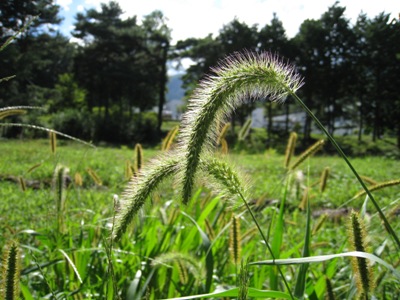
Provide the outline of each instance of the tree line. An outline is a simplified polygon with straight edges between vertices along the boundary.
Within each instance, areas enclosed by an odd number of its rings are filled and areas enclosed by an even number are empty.
[[[102,3],[99,10],[90,9],[76,15],[72,36],[78,39],[79,43],[73,42],[56,30],[54,25],[60,24],[59,8],[53,0],[17,1],[6,0],[0,3],[0,35],[2,44],[27,24],[32,17],[37,16],[17,39],[0,53],[0,78],[16,75],[12,80],[0,82],[0,107],[26,105],[45,107],[48,111],[13,117],[41,124],[84,139],[121,143],[143,142],[157,143],[162,135],[163,110],[168,79],[167,69],[171,62],[178,62],[187,57],[194,63],[184,71],[183,80],[189,98],[198,83],[219,61],[235,51],[270,51],[295,64],[298,70],[305,78],[305,84],[299,92],[306,103],[321,119],[333,135],[336,129],[335,120],[341,117],[357,123],[359,139],[363,138],[363,133],[371,134],[374,140],[387,136],[395,136],[400,148],[400,97],[398,90],[400,83],[400,22],[383,12],[371,19],[361,12],[354,25],[345,16],[345,9],[336,2],[317,20],[309,19],[302,23],[297,34],[292,38],[287,37],[283,24],[275,13],[270,22],[262,27],[241,22],[236,18],[221,28],[217,36],[209,35],[203,38],[190,38],[172,44],[171,29],[167,26],[165,16],[159,11],[155,11],[140,20],[135,16],[122,19],[123,12],[117,2]],[[268,125],[268,138],[273,134],[272,117],[277,114],[289,114],[297,109],[289,103],[275,104],[265,99],[264,104]],[[243,106],[232,118],[232,123],[243,124],[255,107],[250,103]],[[311,120],[307,118],[301,128],[305,141],[311,140]],[[19,134],[20,129],[8,128],[3,130],[3,135],[12,137]],[[289,125],[287,120],[283,135],[288,133]],[[154,106],[158,107],[157,112],[150,111]]]

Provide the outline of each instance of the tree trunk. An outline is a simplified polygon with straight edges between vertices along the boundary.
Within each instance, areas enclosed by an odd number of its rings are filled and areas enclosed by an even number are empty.
[[[159,96],[158,115],[158,119],[157,130],[160,137],[161,135],[161,130],[163,119],[163,109],[165,102],[165,96],[167,80],[167,72],[166,67],[167,59],[167,55],[169,47],[169,43],[165,42],[162,49],[162,56],[160,62],[161,72],[160,70],[159,85]]]

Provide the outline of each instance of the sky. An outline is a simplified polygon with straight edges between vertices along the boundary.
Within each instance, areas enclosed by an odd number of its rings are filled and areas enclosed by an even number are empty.
[[[270,23],[274,12],[281,21],[289,38],[295,36],[302,22],[307,19],[319,19],[324,12],[336,2],[334,0],[208,0],[116,0],[124,12],[123,17],[137,16],[138,21],[155,10],[161,10],[167,19],[167,24],[172,30],[172,43],[188,38],[202,38],[211,33],[216,37],[222,27],[236,18],[249,26],[257,24],[259,29]],[[353,25],[361,12],[372,18],[383,12],[391,14],[391,18],[398,18],[400,13],[400,0],[341,0],[338,5],[346,7],[346,16]],[[64,20],[61,24],[60,31],[64,34],[69,36],[72,30],[76,14],[91,8],[100,9],[100,3],[109,1],[89,0],[54,0],[61,8],[60,12]]]

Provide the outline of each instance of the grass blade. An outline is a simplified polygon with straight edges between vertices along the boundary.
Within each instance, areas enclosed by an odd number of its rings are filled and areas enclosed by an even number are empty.
[[[296,283],[294,294],[295,297],[303,297],[304,295],[306,284],[307,272],[308,268],[308,264],[302,264],[299,271]],[[311,213],[310,212],[310,202],[308,198],[307,205],[307,213],[306,232],[304,240],[304,246],[302,256],[307,258],[310,254],[310,238],[311,234],[310,225],[311,222],[310,217]]]
[[[346,252],[337,254],[323,255],[298,258],[281,259],[260,261],[254,262],[249,263],[249,265],[289,265],[322,262],[342,257],[356,257],[365,258],[373,261],[382,265],[391,271],[396,278],[400,279],[400,272],[398,271],[392,266],[380,258],[372,254],[364,252],[356,251]]]
[[[175,298],[170,298],[169,300],[199,299],[202,298],[217,298],[232,297],[236,298],[239,294],[239,288],[232,288],[232,289],[221,291],[216,291],[212,293],[183,297]],[[261,290],[253,288],[248,288],[248,297],[255,298],[262,298],[267,299],[265,298],[278,299],[291,299],[290,295],[286,293],[278,291],[266,290]]]

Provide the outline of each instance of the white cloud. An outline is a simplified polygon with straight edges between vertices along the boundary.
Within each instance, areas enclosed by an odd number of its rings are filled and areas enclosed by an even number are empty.
[[[271,22],[274,11],[282,22],[288,36],[293,37],[298,31],[301,23],[306,19],[319,19],[324,12],[335,3],[335,0],[304,0],[300,1],[294,0],[198,0],[117,0],[124,12],[125,17],[136,15],[139,21],[146,15],[156,10],[161,10],[168,20],[167,24],[172,30],[173,42],[191,37],[198,38],[204,37],[211,33],[217,35],[220,29],[237,17],[239,21],[243,22],[250,26],[257,23],[260,28]],[[367,13],[368,17],[373,18],[381,12],[392,13],[392,18],[397,17],[400,10],[400,6],[397,1],[389,0],[370,1],[360,0],[343,0],[338,4],[346,7],[346,17],[354,23],[361,12]],[[73,0],[78,5],[76,10],[81,11],[85,8],[100,8],[100,3],[108,1],[92,0]],[[57,0],[59,4],[68,7],[72,0]]]
[[[66,11],[69,11],[70,9],[70,5],[72,4],[72,0],[56,0],[55,3],[60,6],[60,7]]]
[[[297,33],[301,23],[306,19],[319,19],[322,14],[327,11],[328,7],[334,4],[335,0],[303,0],[299,2],[295,0],[215,0],[205,0],[201,1],[195,0],[118,0],[126,16],[136,15],[140,21],[142,16],[148,14],[157,9],[162,11],[169,20],[168,25],[173,30],[172,35],[174,41],[191,37],[204,37],[210,33],[217,34],[224,24],[227,24],[237,17],[239,21],[244,22],[248,25],[258,24],[261,27],[270,23],[274,12],[277,13],[277,17],[282,21],[289,37],[293,36]],[[382,11],[395,14],[391,17],[396,17],[398,12],[400,12],[400,6],[392,0],[366,1],[364,0],[342,0],[339,5],[347,7],[346,12],[346,16],[354,23],[361,11],[368,14],[369,17],[373,17]],[[85,0],[88,2],[97,2],[94,0]]]

